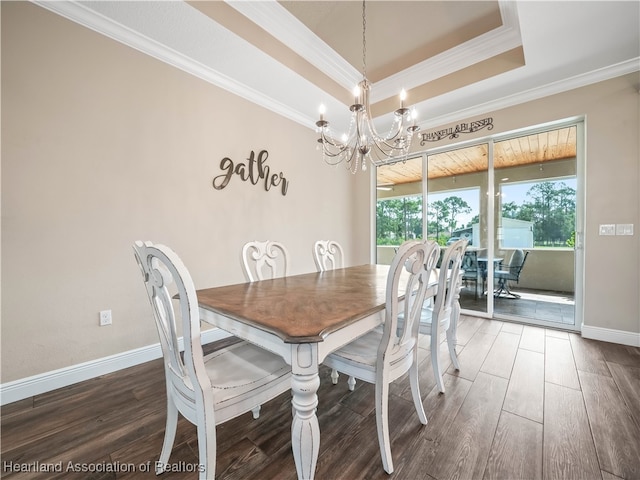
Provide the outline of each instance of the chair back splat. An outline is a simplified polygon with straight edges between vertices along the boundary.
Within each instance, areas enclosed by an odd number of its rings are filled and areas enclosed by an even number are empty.
[[[242,250],[242,263],[245,275],[250,282],[267,279],[272,279],[277,277],[288,276],[289,272],[289,255],[287,250],[282,243],[266,240],[268,241],[252,241],[245,244]]]
[[[313,251],[315,263],[318,271],[321,272],[344,267],[344,255],[342,247],[338,242],[331,240],[319,240],[314,243]]]
[[[178,413],[197,426],[199,461],[198,470],[200,480],[215,478],[216,462],[216,425],[250,411],[254,411],[262,404],[290,389],[291,369],[282,358],[242,340],[204,356],[202,348],[199,310],[195,288],[190,274],[178,256],[168,247],[140,241],[134,243],[134,254],[140,268],[156,324],[164,359],[167,394],[167,415],[164,440],[159,460],[156,464],[156,474],[166,471],[177,429]],[[184,340],[184,356],[180,356],[177,325],[178,318],[182,324],[181,336]]]
[[[438,317],[441,328],[448,329],[451,316],[455,301],[461,287],[462,275],[461,267],[467,244],[467,240],[458,240],[445,249],[438,279],[438,294],[434,302],[433,309],[434,317]]]

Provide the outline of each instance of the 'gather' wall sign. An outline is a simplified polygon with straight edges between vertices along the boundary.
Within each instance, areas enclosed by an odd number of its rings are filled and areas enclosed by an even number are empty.
[[[220,163],[220,167],[225,173],[219,175],[214,178],[212,184],[215,189],[220,190],[224,189],[229,183],[234,174],[238,176],[244,181],[249,181],[254,185],[262,182],[266,191],[269,191],[273,187],[280,187],[283,197],[287,193],[289,182],[284,176],[282,172],[275,174],[271,174],[270,167],[265,164],[269,153],[265,150],[263,150],[256,156],[253,150],[245,163],[235,163],[228,157],[223,158]]]
[[[489,130],[493,129],[493,117],[489,117],[477,121],[473,121],[469,123],[462,123],[452,127],[432,132],[422,133],[420,145],[424,146],[426,142],[435,142],[447,137],[450,139],[458,138],[461,133],[472,133],[480,130],[486,128]]]

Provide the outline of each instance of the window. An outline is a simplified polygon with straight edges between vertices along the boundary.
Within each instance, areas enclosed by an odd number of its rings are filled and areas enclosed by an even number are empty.
[[[500,189],[501,209],[501,216],[497,234],[501,248],[551,248],[574,247],[575,237],[576,202],[576,177],[570,177],[561,179],[548,179],[544,181],[507,184],[502,184]]]
[[[399,198],[390,198],[377,201],[376,214],[376,227],[377,245],[391,245],[400,246],[405,240],[422,238],[423,225],[422,214],[422,195],[413,195]]]
[[[458,239],[467,239],[470,245],[474,244],[473,240],[475,235],[476,240],[475,245],[479,245],[478,236],[479,214],[479,202],[480,188],[468,188],[428,194],[428,240],[435,240],[442,246]]]

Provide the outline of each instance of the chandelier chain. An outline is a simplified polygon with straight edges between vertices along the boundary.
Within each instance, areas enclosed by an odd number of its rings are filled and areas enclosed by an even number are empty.
[[[363,78],[366,78],[366,27],[365,0],[363,0],[362,14],[363,32],[363,53],[362,57],[363,65]]]

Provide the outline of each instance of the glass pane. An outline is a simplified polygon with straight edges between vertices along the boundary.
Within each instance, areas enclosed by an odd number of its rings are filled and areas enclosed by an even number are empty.
[[[495,273],[494,294],[494,311],[496,316],[519,317],[568,325],[574,325],[574,286],[576,199],[576,126],[564,128],[496,142],[494,160],[495,173],[496,255],[505,259]]]
[[[483,312],[487,312],[487,301],[485,296],[487,272],[486,273],[487,229],[487,216],[488,144],[482,144],[437,154],[429,155],[427,159],[428,180],[427,185],[427,238],[437,241],[443,247],[460,238],[469,240],[464,260],[464,281],[460,296],[461,309]]]
[[[390,264],[398,247],[406,240],[423,238],[423,204],[422,181],[422,157],[417,157],[403,162],[377,167],[376,241],[377,245],[376,254],[376,264]]]

